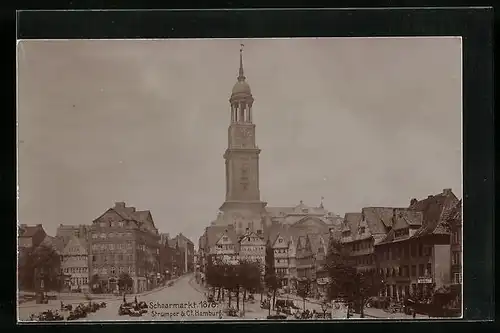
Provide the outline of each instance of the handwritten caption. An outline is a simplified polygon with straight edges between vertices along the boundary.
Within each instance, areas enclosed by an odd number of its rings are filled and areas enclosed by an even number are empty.
[[[205,301],[193,302],[193,301],[178,303],[165,303],[157,301],[153,303],[153,301],[149,303],[150,312],[153,318],[167,318],[171,319],[194,318],[198,317],[203,318],[218,318],[222,317],[222,310],[216,303]]]

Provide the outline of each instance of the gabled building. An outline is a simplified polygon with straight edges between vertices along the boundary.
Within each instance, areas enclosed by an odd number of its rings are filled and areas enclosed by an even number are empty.
[[[91,279],[96,278],[101,290],[111,292],[117,289],[118,279],[121,273],[128,273],[133,281],[133,292],[141,292],[155,287],[159,270],[159,244],[160,236],[154,224],[150,211],[138,211],[133,207],[128,207],[122,202],[118,202],[99,217],[93,221],[91,228],[90,247],[92,254],[90,270]]]
[[[376,254],[380,272],[385,277],[387,286],[381,294],[397,299],[402,299],[414,293],[421,294],[432,288],[437,288],[450,284],[451,260],[451,249],[450,245],[451,233],[448,217],[459,202],[458,198],[454,195],[450,189],[446,189],[440,194],[427,196],[428,198],[421,200],[412,199],[409,207],[405,209],[393,209],[393,226],[384,239],[376,245]]]
[[[288,225],[283,225],[280,223],[273,223],[272,227],[268,231],[268,238],[273,249],[274,253],[276,275],[278,279],[278,284],[282,287],[290,286],[292,278],[297,276],[295,258],[296,260],[296,248],[292,233]]]
[[[200,265],[201,270],[206,274],[206,266],[208,262],[208,257],[211,257],[213,262],[221,261],[229,263],[237,263],[239,251],[239,243],[235,228],[231,225],[226,226],[224,225],[212,225],[205,228],[205,231],[203,235],[200,239],[200,252],[203,256],[202,261],[202,265]]]
[[[364,207],[360,213],[346,213],[341,230],[341,243],[356,266],[359,271],[373,270],[377,268],[376,258],[374,254],[375,246],[383,240],[392,226],[393,208],[383,207]]]
[[[263,238],[255,232],[247,230],[245,234],[240,237],[239,242],[239,257],[240,261],[245,261],[256,262],[260,264],[262,269],[264,267],[265,263],[266,243]]]
[[[84,239],[74,236],[69,239],[61,254],[62,259],[61,262],[61,269],[63,274],[67,276],[66,283],[68,288],[72,290],[80,290],[85,291],[89,290],[90,277],[89,272],[89,256],[88,245]]]

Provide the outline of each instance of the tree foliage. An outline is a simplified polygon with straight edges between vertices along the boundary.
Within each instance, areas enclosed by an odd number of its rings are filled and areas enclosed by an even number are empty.
[[[35,248],[31,248],[27,249],[20,254],[18,271],[19,273],[19,280],[21,288],[29,290],[38,288],[42,279],[45,290],[59,290],[61,287],[60,264],[61,263],[59,254],[51,247],[43,244]]]
[[[125,273],[121,273],[118,279],[118,285],[121,291],[122,290],[132,289],[133,285],[133,280],[129,274],[124,272]]]
[[[328,294],[329,300],[336,300],[340,299],[344,301],[349,305],[355,305],[359,310],[362,316],[365,304],[370,297],[377,295],[384,285],[384,281],[376,269],[372,269],[365,271],[358,271],[353,261],[343,247],[340,241],[331,237],[330,239],[327,257],[327,268],[330,279]]]
[[[305,312],[305,302],[311,290],[312,282],[308,278],[304,278],[302,279],[298,279],[297,282],[297,295],[302,298],[303,302],[303,309]]]
[[[269,240],[268,240],[266,245],[265,260],[265,271],[264,280],[266,287],[270,290],[275,290],[277,287],[277,281],[275,268],[275,264],[274,251]]]

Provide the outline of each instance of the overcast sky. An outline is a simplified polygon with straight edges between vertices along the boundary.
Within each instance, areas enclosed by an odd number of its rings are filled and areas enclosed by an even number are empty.
[[[19,218],[21,223],[42,223],[49,234],[54,235],[58,224],[89,224],[117,201],[124,201],[140,210],[150,210],[160,232],[183,233],[195,242],[216,214],[225,197],[225,177],[223,153],[227,145],[227,129],[230,118],[228,98],[238,73],[240,40],[149,40],[73,41],[22,41],[18,47],[19,193]],[[244,40],[244,69],[255,99],[254,116],[257,143],[262,150],[260,162],[260,186],[262,199],[272,206],[293,206],[301,200],[310,205],[318,205],[323,195],[325,208],[340,215],[369,206],[407,206],[412,197],[423,198],[449,187],[461,198],[461,40],[457,38],[337,38],[333,39],[292,39]]]

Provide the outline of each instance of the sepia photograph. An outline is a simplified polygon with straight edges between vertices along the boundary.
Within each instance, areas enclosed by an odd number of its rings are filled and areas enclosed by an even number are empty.
[[[462,37],[345,37],[341,38],[190,39],[115,39],[19,40],[17,44],[18,215],[17,228],[17,322],[195,321],[338,320],[427,320],[435,318],[463,318],[462,291]]]

